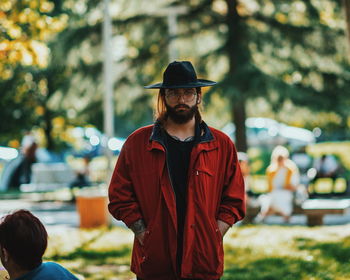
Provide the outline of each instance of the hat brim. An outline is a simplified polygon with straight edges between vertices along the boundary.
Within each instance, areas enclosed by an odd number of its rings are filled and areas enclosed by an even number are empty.
[[[149,89],[156,89],[165,88],[169,89],[180,88],[190,88],[203,87],[212,86],[217,84],[218,83],[213,81],[202,79],[197,79],[197,82],[183,84],[177,85],[167,85],[163,83],[158,83],[146,86],[144,86],[144,88]]]

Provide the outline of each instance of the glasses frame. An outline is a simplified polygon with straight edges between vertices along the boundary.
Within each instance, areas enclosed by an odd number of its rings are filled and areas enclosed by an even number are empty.
[[[184,88],[182,93],[177,92],[177,89],[166,89],[165,92],[165,97],[171,102],[175,102],[179,100],[182,96],[185,102],[192,102],[197,94],[197,90],[194,88]]]

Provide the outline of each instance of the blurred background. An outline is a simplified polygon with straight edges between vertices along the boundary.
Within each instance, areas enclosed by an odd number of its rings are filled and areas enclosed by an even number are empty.
[[[316,161],[325,156],[331,156],[329,167],[336,162],[340,176],[347,181],[339,193],[348,198],[350,171],[350,6],[349,0],[295,0],[287,1],[253,0],[154,0],[150,1],[132,0],[0,0],[0,188],[4,213],[11,209],[3,204],[6,199],[21,198],[22,193],[35,194],[58,190],[55,197],[46,196],[39,199],[75,201],[75,188],[97,186],[105,191],[114,165],[123,143],[130,133],[139,127],[153,123],[157,92],[146,90],[142,86],[161,81],[165,66],[172,60],[191,60],[200,78],[207,78],[218,82],[217,86],[204,89],[203,119],[210,125],[222,130],[234,140],[238,151],[248,153],[251,175],[263,175],[270,161],[271,152],[277,144],[287,147],[301,174],[302,183],[306,186],[315,178]],[[257,188],[257,194],[265,191]],[[333,190],[321,190],[325,194]]]
[[[20,1],[3,0],[1,4],[0,84],[1,104],[0,144],[4,147],[19,148],[24,135],[31,133],[35,138],[40,148],[44,148],[54,157],[62,159],[77,152],[92,152],[91,156],[100,156],[112,137],[125,139],[135,128],[152,123],[156,92],[151,93],[143,89],[143,85],[161,80],[163,71],[168,62],[176,59],[191,60],[197,69],[198,76],[218,81],[219,85],[205,92],[204,117],[207,123],[228,132],[233,138],[239,151],[246,151],[252,147],[284,143],[295,149],[312,143],[328,141],[346,141],[349,136],[350,117],[348,108],[350,99],[349,80],[349,42],[346,12],[346,1],[223,1],[152,1],[152,5],[144,1],[96,1],[92,0]],[[112,104],[105,104],[106,94],[112,85]],[[106,115],[108,105],[112,105],[112,114]],[[12,156],[1,153],[1,159],[6,160]],[[113,151],[119,149],[109,142]],[[107,2],[108,10],[103,8]],[[280,130],[280,124],[286,125]]]
[[[67,160],[67,156],[87,155],[92,158],[106,154],[105,149],[117,152],[126,137],[138,127],[152,123],[156,93],[144,90],[142,86],[161,80],[163,71],[168,62],[176,59],[191,60],[197,69],[198,76],[218,81],[219,85],[204,93],[204,118],[207,123],[225,131],[234,139],[238,150],[243,151],[258,147],[266,147],[261,153],[269,152],[276,143],[285,144],[293,151],[310,144],[328,141],[348,141],[350,120],[348,107],[350,102],[349,43],[346,1],[223,1],[152,1],[152,5],[145,1],[97,1],[91,0],[19,1],[3,0],[1,4],[0,83],[1,101],[0,145],[5,148],[19,149],[24,136],[30,134],[34,136],[39,148],[45,149],[39,161]],[[16,156],[15,150],[0,149],[1,163]],[[349,167],[349,159],[332,150]],[[314,153],[319,157],[323,150]],[[262,162],[261,170],[268,164]]]

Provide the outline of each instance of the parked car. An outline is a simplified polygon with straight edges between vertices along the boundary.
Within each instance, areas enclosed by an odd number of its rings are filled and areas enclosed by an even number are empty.
[[[247,118],[245,123],[246,125],[247,142],[250,147],[259,146],[266,146],[273,147],[277,145],[287,145],[292,147],[296,149],[299,147],[308,145],[316,142],[314,134],[310,131],[306,129],[297,127],[289,126],[272,119],[266,118]],[[229,123],[223,127],[222,131],[235,140],[235,126],[233,123]]]

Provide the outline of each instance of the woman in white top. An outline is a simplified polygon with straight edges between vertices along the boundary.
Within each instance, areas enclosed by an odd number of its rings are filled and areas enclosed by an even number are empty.
[[[262,201],[262,205],[261,210],[257,218],[258,222],[264,220],[266,216],[274,214],[280,215],[284,218],[285,222],[289,222],[293,209],[293,194],[299,183],[299,172],[297,167],[294,162],[289,159],[289,152],[284,146],[277,146],[273,151],[271,157],[271,162],[266,171],[269,189],[269,193]]]

